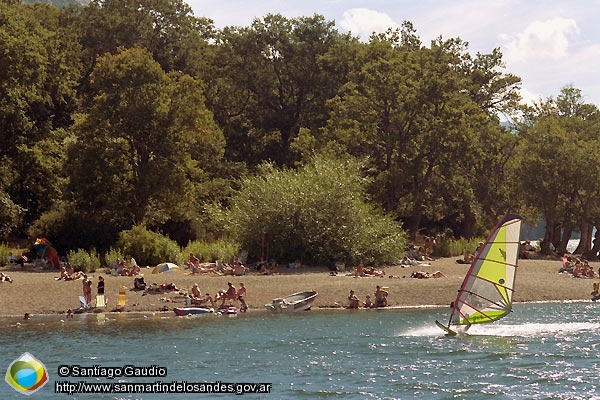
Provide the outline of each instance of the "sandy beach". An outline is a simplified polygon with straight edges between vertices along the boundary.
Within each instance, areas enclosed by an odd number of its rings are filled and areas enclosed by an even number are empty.
[[[264,304],[269,303],[275,298],[306,290],[315,290],[319,293],[312,308],[345,307],[350,289],[354,290],[362,302],[367,294],[373,295],[376,285],[389,287],[389,306],[411,307],[448,305],[453,300],[469,266],[456,263],[456,258],[442,258],[430,262],[431,266],[414,266],[406,268],[394,266],[385,269],[386,277],[367,277],[359,278],[345,275],[351,271],[344,271],[332,277],[326,269],[309,267],[301,270],[281,270],[279,275],[267,276],[250,273],[244,276],[191,275],[188,270],[166,274],[151,274],[151,269],[141,269],[147,284],[173,283],[185,292],[190,292],[193,284],[197,282],[202,293],[210,293],[213,297],[218,291],[227,289],[227,282],[232,282],[237,288],[242,281],[247,289],[247,303],[250,308],[264,310]],[[32,315],[49,314],[63,314],[69,309],[78,310],[80,305],[78,298],[83,294],[81,280],[69,281],[56,281],[60,271],[37,271],[18,267],[0,269],[13,279],[14,283],[0,282],[0,315],[23,316],[26,312]],[[561,263],[559,259],[519,260],[514,302],[589,300],[594,279],[581,279],[557,273]],[[119,289],[126,287],[126,306],[120,311],[129,312],[153,312],[185,306],[185,297],[177,291],[154,293],[133,290],[134,277],[112,276],[98,269],[91,277],[93,284],[92,294],[95,299],[98,278],[101,274],[105,279],[107,306],[101,311],[116,311]],[[446,278],[415,279],[409,276],[415,271],[442,272]],[[600,262],[591,262],[594,271],[598,271]],[[89,312],[99,311],[92,308]]]

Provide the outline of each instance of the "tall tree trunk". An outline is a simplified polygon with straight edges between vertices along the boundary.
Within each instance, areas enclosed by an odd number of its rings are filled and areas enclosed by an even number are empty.
[[[541,253],[547,255],[551,255],[553,252],[551,246],[552,241],[554,234],[554,221],[550,219],[546,218],[546,226],[543,240],[540,244]]]
[[[597,260],[598,258],[598,254],[600,251],[600,232],[597,228],[594,236],[593,245],[593,246],[591,250],[585,254],[584,255],[587,259],[592,260]],[[593,230],[594,225],[590,224]]]
[[[557,254],[561,255],[566,253],[567,246],[572,234],[572,228],[569,224],[562,229],[562,232],[561,239],[558,246],[557,247],[557,251],[556,249]]]
[[[554,223],[551,241],[554,247],[555,251],[558,249],[561,243],[562,237],[562,225],[558,223]]]
[[[576,254],[586,254],[590,252],[591,248],[592,233],[593,229],[593,225],[586,221],[582,221],[580,225],[580,229],[581,235],[579,243],[577,247],[574,252]]]
[[[407,224],[407,228],[409,235],[411,241],[414,241],[418,232],[422,218],[422,214],[419,213],[410,217],[407,221],[406,226]]]
[[[470,210],[464,210],[463,238],[464,236],[466,239],[470,239],[474,237],[475,233],[476,219],[475,217]]]

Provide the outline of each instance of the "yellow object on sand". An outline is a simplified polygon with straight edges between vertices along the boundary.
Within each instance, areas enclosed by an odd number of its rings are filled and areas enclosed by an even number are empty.
[[[119,296],[117,306],[120,307],[124,307],[126,302],[126,288],[121,288],[119,292]]]
[[[96,307],[104,307],[106,306],[105,302],[105,298],[104,295],[97,295],[96,298]]]

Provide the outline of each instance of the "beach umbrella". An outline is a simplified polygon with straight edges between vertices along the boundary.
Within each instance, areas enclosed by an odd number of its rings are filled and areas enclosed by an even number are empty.
[[[166,262],[168,263],[163,263],[159,264],[152,270],[152,274],[169,273],[175,272],[180,270],[180,267],[175,264]]]
[[[37,238],[34,244],[34,249],[39,256],[43,258],[44,257],[48,257],[52,262],[55,268],[60,268],[60,263],[58,258],[58,254],[50,242],[45,238]]]
[[[41,257],[45,257],[49,247],[51,246],[50,242],[45,238],[37,238],[35,242],[33,247],[37,254]]]

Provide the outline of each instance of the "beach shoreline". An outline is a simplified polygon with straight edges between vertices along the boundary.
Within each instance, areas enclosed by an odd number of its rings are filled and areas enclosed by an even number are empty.
[[[264,310],[264,305],[279,297],[306,290],[316,290],[319,294],[313,304],[313,309],[338,309],[346,307],[348,293],[352,288],[363,303],[368,293],[372,298],[377,285],[387,287],[389,307],[406,309],[447,307],[453,301],[469,266],[456,263],[456,258],[441,258],[430,262],[431,266],[414,266],[406,268],[395,266],[385,268],[385,277],[361,277],[346,276],[352,271],[342,271],[333,277],[326,268],[309,268],[298,270],[281,270],[280,274],[272,276],[259,275],[252,273],[242,276],[192,275],[187,271],[164,274],[151,274],[151,269],[141,269],[147,284],[174,283],[180,291],[149,293],[132,290],[134,277],[112,276],[101,269],[91,274],[93,299],[96,294],[96,287],[100,274],[105,278],[107,307],[89,309],[87,313],[173,313],[172,308],[186,306],[186,298],[180,293],[189,293],[194,283],[198,283],[202,294],[208,293],[214,296],[220,290],[227,289],[227,282],[232,282],[237,288],[242,281],[248,290],[246,301],[251,311]],[[7,317],[21,317],[26,313],[32,315],[65,315],[68,309],[78,312],[80,306],[78,297],[82,295],[82,280],[58,281],[53,278],[60,276],[59,271],[45,271],[23,270],[17,267],[0,269],[13,279],[13,283],[0,282],[0,315]],[[546,259],[520,260],[513,300],[516,303],[589,300],[594,279],[581,279],[558,273],[561,263],[560,258]],[[447,277],[441,278],[416,279],[409,276],[416,271],[433,272],[440,271]],[[122,310],[115,308],[121,288],[125,291],[126,303]],[[594,271],[598,271],[600,262],[591,262]],[[239,306],[239,302],[232,303]]]

